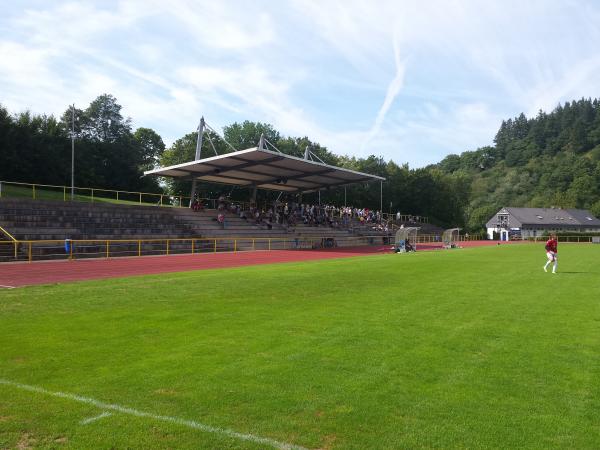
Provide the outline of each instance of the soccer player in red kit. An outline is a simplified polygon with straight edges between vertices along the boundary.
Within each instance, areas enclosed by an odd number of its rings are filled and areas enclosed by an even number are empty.
[[[547,268],[550,263],[553,263],[553,268],[552,273],[556,273],[557,267],[557,240],[556,235],[552,234],[549,239],[546,243],[545,247],[546,253],[548,260],[543,268],[545,272],[547,272]]]

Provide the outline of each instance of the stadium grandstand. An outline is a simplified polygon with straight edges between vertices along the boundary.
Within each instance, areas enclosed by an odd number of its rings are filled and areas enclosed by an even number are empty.
[[[166,195],[90,189],[77,195],[74,201],[67,201],[67,187],[30,185],[0,181],[0,261],[128,256],[229,251],[347,247],[390,244],[398,227],[418,225],[421,234],[440,235],[443,230],[429,223],[427,217],[383,214],[381,204],[379,210],[357,207],[322,204],[305,202],[302,195],[348,186],[355,183],[379,183],[381,190],[385,178],[325,164],[307,148],[304,159],[282,153],[262,137],[256,147],[200,159],[202,133],[199,133],[196,160],[187,163],[146,171],[147,176],[170,177],[177,180],[193,181],[190,197],[171,197]],[[213,199],[200,198],[197,194],[197,182],[249,188],[252,193],[247,201],[232,200],[225,194]],[[256,201],[258,189],[280,192],[276,201],[259,205]]]

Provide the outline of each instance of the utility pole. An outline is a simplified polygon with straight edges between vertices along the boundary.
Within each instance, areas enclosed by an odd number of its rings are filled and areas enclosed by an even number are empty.
[[[72,108],[72,119],[71,148],[72,152],[71,157],[71,201],[75,200],[74,199],[74,147],[75,133],[74,129],[75,117],[75,106],[73,103]]]

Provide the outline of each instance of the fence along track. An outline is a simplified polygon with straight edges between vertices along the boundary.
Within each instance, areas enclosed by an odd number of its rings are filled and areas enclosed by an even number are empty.
[[[377,235],[332,237],[322,236],[287,237],[283,238],[249,237],[207,238],[127,239],[49,240],[26,240],[0,241],[0,261],[29,261],[67,259],[108,258],[159,255],[215,253],[222,252],[318,249],[324,248],[389,245],[393,244],[393,236]],[[439,235],[418,235],[416,243],[442,243]],[[459,241],[481,240],[481,236],[464,236],[459,236]],[[14,250],[10,255],[6,252],[7,246]]]
[[[66,259],[106,258],[159,255],[213,253],[264,250],[292,250],[363,246],[368,245],[391,245],[391,237],[378,235],[377,236],[356,236],[340,237],[312,236],[278,238],[252,237],[204,238],[146,239],[82,240],[26,240],[10,242],[0,242],[0,255],[1,261],[28,261]],[[4,245],[9,245],[15,248],[13,256],[8,257],[2,251]]]

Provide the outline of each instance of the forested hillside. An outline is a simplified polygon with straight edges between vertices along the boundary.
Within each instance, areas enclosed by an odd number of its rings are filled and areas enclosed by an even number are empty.
[[[582,99],[559,106],[548,114],[541,111],[533,118],[529,119],[523,114],[513,119],[503,121],[494,140],[494,145],[456,155],[450,155],[434,166],[449,174],[462,174],[470,179],[470,193],[466,216],[470,229],[479,227],[502,206],[558,207],[591,209],[595,215],[600,216],[600,100]]]
[[[479,231],[487,220],[502,206],[567,207],[588,208],[600,216],[600,101],[582,100],[560,106],[550,113],[539,112],[537,116],[529,119],[524,115],[503,122],[494,140],[494,145],[446,157],[439,163],[425,168],[413,169],[373,155],[365,158],[333,154],[325,147],[307,137],[285,137],[268,124],[247,121],[226,126],[222,131],[225,138],[237,150],[257,145],[261,133],[282,152],[302,157],[307,144],[324,162],[385,177],[383,192],[384,211],[428,216],[439,225],[467,227],[471,231]],[[167,180],[162,185],[154,177],[142,177],[143,171],[158,165],[170,165],[194,159],[197,134],[191,131],[166,148],[161,137],[151,128],[132,129],[131,119],[122,117],[121,107],[113,96],[104,93],[83,110],[75,109],[75,185],[83,187],[150,191],[189,195],[191,182],[172,183]],[[0,105],[0,180],[63,185],[70,185],[72,110],[67,106],[61,119],[25,112],[12,115]],[[361,184],[347,187],[348,204],[380,209],[380,185]],[[248,199],[249,190],[203,183],[199,188],[202,195],[212,197],[224,193],[240,199]],[[202,157],[233,151],[215,134],[210,131],[202,146]],[[321,191],[321,201],[342,205],[344,200],[344,189]],[[261,192],[262,199],[267,200],[275,197],[277,193]],[[316,201],[316,194],[305,196],[305,201]]]

